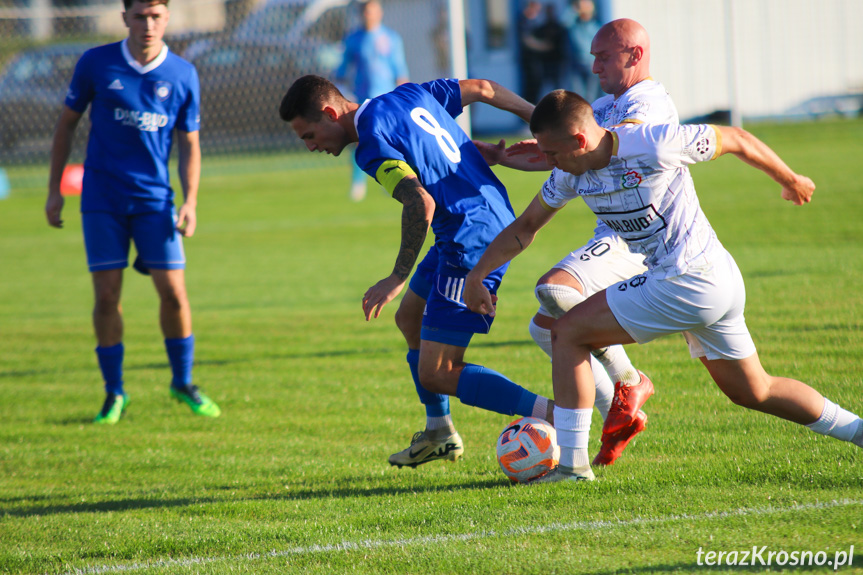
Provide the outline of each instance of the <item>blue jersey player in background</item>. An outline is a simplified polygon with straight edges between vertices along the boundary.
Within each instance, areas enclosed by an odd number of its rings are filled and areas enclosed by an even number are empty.
[[[95,423],[115,424],[130,402],[123,385],[123,322],[120,303],[123,269],[127,267],[130,242],[134,242],[137,253],[135,268],[151,275],[160,299],[160,322],[173,375],[169,393],[201,416],[218,417],[221,409],[192,383],[194,340],[184,274],[185,258],[181,237],[194,235],[201,157],[199,141],[199,82],[194,66],[170,52],[162,39],[169,19],[168,0],[124,0],[123,20],[130,31],[126,40],[88,50],[79,60],[54,135],[46,213],[49,225],[62,228],[63,199],[59,186],[71,149],[73,135],[85,110],[89,107],[91,125],[84,170],[81,207],[85,246],[95,294],[93,321],[98,345],[96,352],[107,394]],[[174,210],[173,191],[169,182],[168,165],[175,127],[179,146],[179,176],[185,200],[178,213]]]
[[[353,93],[358,102],[381,95],[408,81],[408,71],[403,41],[397,32],[382,24],[383,8],[378,0],[368,0],[361,5],[361,13],[363,26],[349,34],[345,40],[345,50],[342,63],[334,74],[337,81],[343,81],[353,74]],[[365,198],[367,176],[357,163],[353,163],[352,183],[349,195],[352,200],[360,201]]]
[[[395,316],[409,347],[407,359],[419,397],[425,406],[427,418],[425,431],[415,433],[410,447],[389,457],[389,464],[414,466],[440,459],[457,460],[463,453],[463,443],[452,422],[448,396],[455,395],[464,403],[500,413],[549,418],[554,405],[548,399],[532,393],[490,369],[464,362],[464,353],[474,333],[487,333],[494,318],[469,311],[462,301],[463,280],[493,238],[515,218],[505,189],[469,138],[454,120],[466,105],[481,101],[528,119],[534,106],[490,80],[438,80],[424,84],[405,84],[388,93],[360,104],[347,100],[329,80],[316,76],[304,76],[293,83],[280,105],[280,115],[312,151],[324,151],[337,157],[347,145],[357,141],[356,163],[403,204],[401,243],[392,273],[368,289],[361,303],[367,320],[378,317],[383,307],[401,293],[418,259],[430,226],[434,231],[435,243],[417,267]],[[505,271],[505,266],[489,274],[484,283],[495,294]]]

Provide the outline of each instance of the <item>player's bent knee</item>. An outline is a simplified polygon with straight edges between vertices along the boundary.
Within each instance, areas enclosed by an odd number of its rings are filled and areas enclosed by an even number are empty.
[[[584,295],[575,288],[567,285],[551,284],[546,283],[537,285],[535,289],[535,295],[540,304],[540,312],[551,317],[558,318],[562,317],[565,313],[586,299]]]

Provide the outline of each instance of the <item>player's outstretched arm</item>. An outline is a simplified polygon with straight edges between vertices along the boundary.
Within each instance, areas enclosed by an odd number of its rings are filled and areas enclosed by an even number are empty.
[[[491,80],[477,79],[459,80],[462,99],[462,107],[477,102],[485,103],[514,114],[529,123],[534,106],[510,90]]]
[[[497,144],[493,144],[476,140],[472,140],[489,166],[500,165],[522,171],[548,171],[552,168],[547,164],[546,157],[539,151],[535,140],[527,140],[506,148],[505,142],[502,138]],[[518,151],[511,152],[514,148]]]
[[[815,189],[815,185],[810,178],[798,174],[791,170],[777,154],[763,142],[750,133],[740,128],[720,126],[713,126],[719,133],[722,144],[720,154],[730,153],[736,156],[746,163],[764,172],[782,186],[782,197],[798,206],[810,202]]]
[[[393,197],[403,204],[401,243],[395,265],[392,274],[367,290],[362,301],[366,320],[379,317],[382,308],[401,292],[418,258],[426,238],[435,210],[435,201],[426,191],[415,176],[405,176],[394,188]]]
[[[49,225],[59,228],[63,227],[62,212],[64,201],[60,189],[63,174],[71,151],[74,134],[82,115],[66,106],[64,106],[55,128],[51,150],[48,192],[45,208],[46,217]]]
[[[178,142],[179,160],[178,169],[185,201],[178,212],[177,230],[186,237],[190,237],[194,234],[196,227],[196,211],[198,191],[200,179],[201,159],[201,154],[199,138],[199,132],[184,132],[178,130]]]
[[[549,222],[556,212],[545,209],[538,195],[517,219],[500,232],[487,248],[477,264],[466,277],[463,295],[464,301],[468,308],[477,313],[494,315],[494,302],[491,295],[482,282],[491,272],[510,261],[528,247],[533,241],[538,231]]]

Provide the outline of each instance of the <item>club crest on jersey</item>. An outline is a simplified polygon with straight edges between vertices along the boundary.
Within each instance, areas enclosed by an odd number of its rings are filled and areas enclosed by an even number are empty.
[[[642,180],[641,176],[638,172],[634,171],[629,171],[621,176],[621,184],[624,189],[631,189],[638,188]]]
[[[164,81],[159,81],[155,83],[154,90],[156,96],[159,100],[163,102],[169,98],[171,94],[172,88],[171,83]]]

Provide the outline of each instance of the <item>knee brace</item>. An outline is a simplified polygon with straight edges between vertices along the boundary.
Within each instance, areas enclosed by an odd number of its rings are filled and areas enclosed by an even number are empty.
[[[539,313],[543,315],[557,319],[578,304],[586,300],[585,296],[575,288],[569,286],[556,284],[540,284],[535,289],[535,295],[540,304]]]

